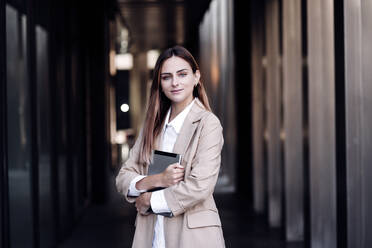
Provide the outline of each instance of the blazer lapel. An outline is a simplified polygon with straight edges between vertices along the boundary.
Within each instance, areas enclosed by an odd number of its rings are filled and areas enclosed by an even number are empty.
[[[173,148],[173,153],[182,154],[183,156],[186,149],[201,119],[203,112],[205,111],[203,105],[197,98],[189,113],[185,119],[179,134],[176,140],[175,144]]]

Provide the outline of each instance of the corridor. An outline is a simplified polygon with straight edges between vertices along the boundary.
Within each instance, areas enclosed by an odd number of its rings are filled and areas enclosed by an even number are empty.
[[[111,200],[107,203],[103,205],[93,205],[89,207],[81,217],[77,225],[65,241],[58,246],[60,248],[76,248],[80,247],[101,248],[109,247],[112,248],[130,248],[134,231],[134,223],[136,212],[134,206],[126,202],[116,191],[112,184]],[[237,194],[227,193],[222,193],[214,195],[221,218],[226,245],[226,247],[247,248],[304,248],[304,242],[287,243],[282,239],[283,233],[280,229],[271,229],[267,224],[264,216],[256,215],[250,206],[248,201]]]
[[[154,120],[163,123],[169,97],[163,91],[162,79],[155,64],[162,52],[176,45],[184,46],[194,57],[200,71],[192,69],[195,81],[186,99],[202,96],[222,127],[221,132],[208,138],[223,137],[224,142],[217,154],[219,170],[203,171],[216,181],[214,195],[222,223],[227,248],[372,248],[372,134],[372,73],[370,60],[372,56],[372,0],[52,0],[0,0],[0,248],[17,248],[131,247],[136,209],[124,200],[115,187],[115,179],[121,167],[125,163],[145,121],[147,110],[154,106]],[[186,150],[180,156],[190,156],[186,162],[190,173],[198,165],[205,165],[213,159],[202,162]],[[162,109],[149,98],[154,84],[154,98],[163,101]],[[194,142],[199,142],[198,133],[186,132]],[[217,217],[213,203],[207,208],[212,216]],[[218,219],[214,218],[211,227],[219,226]],[[200,203],[211,204],[211,198]],[[180,144],[179,149],[192,147]],[[184,189],[190,194],[190,184]],[[149,128],[149,135],[157,130]]]

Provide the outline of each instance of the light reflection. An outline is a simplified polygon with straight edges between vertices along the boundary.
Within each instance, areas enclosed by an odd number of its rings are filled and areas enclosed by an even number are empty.
[[[120,108],[122,112],[126,113],[127,112],[129,111],[129,105],[127,103],[123,103],[125,104],[122,104]]]
[[[160,54],[160,51],[158,50],[149,50],[147,53],[147,68],[150,69],[154,69],[156,62]]]
[[[132,54],[128,53],[124,53],[126,54],[117,54],[115,57],[115,61],[116,69],[119,70],[131,70],[133,67],[133,58]]]

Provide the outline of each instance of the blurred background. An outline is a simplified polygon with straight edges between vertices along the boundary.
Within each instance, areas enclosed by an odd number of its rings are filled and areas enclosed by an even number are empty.
[[[0,244],[1,248],[18,247],[130,247],[134,232],[135,208],[124,200],[115,190],[115,177],[128,155],[144,119],[154,65],[161,51],[177,44],[185,46],[197,59],[212,108],[224,128],[224,143],[221,169],[215,192],[227,247],[262,247],[363,248],[372,247],[372,181],[368,179],[372,174],[372,75],[369,61],[372,55],[372,0],[91,0],[0,0],[0,116]]]

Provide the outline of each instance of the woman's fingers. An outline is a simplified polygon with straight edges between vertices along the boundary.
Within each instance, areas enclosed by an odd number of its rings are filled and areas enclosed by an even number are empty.
[[[184,173],[178,173],[173,175],[173,180],[177,182],[178,182],[184,179]]]
[[[180,168],[178,167],[174,169],[173,172],[176,173],[184,173],[184,168]]]
[[[163,185],[166,187],[172,186],[182,180],[183,180],[185,172],[184,174],[185,168],[178,163],[176,163],[168,166],[166,170],[162,173],[162,177]]]
[[[183,178],[184,177],[184,173],[182,172],[180,173],[174,173],[173,175],[173,179]]]
[[[169,164],[168,168],[173,169],[184,169],[184,167],[178,163],[175,163],[170,165]]]

